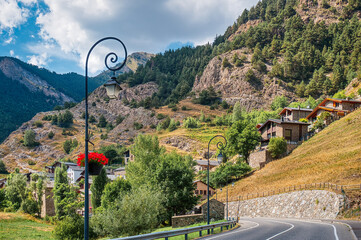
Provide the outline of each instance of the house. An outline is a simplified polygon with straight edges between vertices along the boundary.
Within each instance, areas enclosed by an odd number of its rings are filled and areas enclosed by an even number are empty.
[[[53,165],[49,166],[46,166],[45,168],[47,173],[55,173],[55,168],[58,167],[62,167],[60,166],[64,165],[68,168],[67,169],[71,166],[77,166],[77,164],[76,163],[68,162],[62,162],[56,161]]]
[[[0,178],[0,189],[4,187],[5,187],[7,180],[6,178],[2,178],[1,180]]]
[[[85,172],[85,168],[84,167],[74,166],[69,166],[69,168],[67,170],[67,174],[70,181],[70,183],[74,184],[75,183],[79,181],[82,176],[84,176]]]
[[[124,160],[124,164],[127,165],[130,161],[134,161],[134,155],[130,153],[130,150],[128,150],[123,153]]]
[[[196,186],[195,187],[194,194],[201,197],[200,199],[203,200],[207,198],[207,184],[200,180],[197,180],[192,183]],[[210,196],[214,195],[215,191],[215,189],[210,186],[209,187],[209,194]]]
[[[324,112],[329,112],[331,116],[330,122],[326,122],[326,125],[333,121],[338,120],[342,117],[348,114],[356,109],[361,106],[361,101],[346,99],[325,98],[307,117],[306,117],[310,123],[313,123],[317,121],[317,117],[318,117]]]
[[[203,170],[207,170],[208,166],[208,160],[204,160],[200,159],[201,160],[196,160],[196,164],[197,164],[195,167],[196,172],[203,171]],[[210,170],[215,167],[221,164],[217,161],[210,161],[209,160]]]
[[[276,137],[284,137],[289,144],[296,144],[304,138],[307,135],[309,123],[301,122],[292,120],[278,119],[268,119],[265,123],[258,128],[258,129],[261,134],[262,139],[261,140],[261,144],[267,144],[271,138]]]
[[[283,119],[286,121],[298,121],[303,118],[306,118],[313,110],[314,109],[306,108],[302,108],[298,107],[298,108],[285,107],[279,114],[281,117],[281,119]]]

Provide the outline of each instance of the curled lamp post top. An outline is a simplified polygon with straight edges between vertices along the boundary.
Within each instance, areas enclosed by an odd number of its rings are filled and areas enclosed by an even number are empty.
[[[100,43],[106,40],[114,40],[120,43],[124,49],[124,59],[122,63],[117,67],[111,67],[108,65],[108,61],[109,61],[114,64],[115,63],[118,61],[118,56],[116,53],[112,52],[108,53],[105,57],[105,65],[109,70],[114,72],[121,69],[126,63],[127,59],[127,50],[123,42],[117,38],[113,37],[106,37],[99,40],[92,46],[87,55],[86,62],[86,74],[87,76],[88,69],[87,69],[89,57],[93,49]]]
[[[225,148],[226,148],[227,144],[227,140],[226,139],[223,135],[217,135],[213,137],[212,137],[209,142],[208,145],[208,154],[207,158],[210,159],[209,153],[210,149],[210,144],[213,139],[218,138],[222,138],[224,139],[224,143],[221,141],[217,142],[216,146],[217,148],[217,149],[221,150]]]

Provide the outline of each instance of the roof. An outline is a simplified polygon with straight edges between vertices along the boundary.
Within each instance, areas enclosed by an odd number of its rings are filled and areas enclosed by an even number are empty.
[[[74,171],[83,171],[86,169],[84,167],[74,166],[69,166],[68,170],[69,169],[70,169]]]
[[[269,122],[274,122],[278,124],[288,124],[305,125],[311,125],[308,123],[298,121],[290,120],[283,120],[283,121],[280,119],[268,119],[262,126],[257,129],[260,130]]]
[[[121,167],[114,170],[115,171],[125,171],[125,167]]]
[[[327,107],[321,106],[320,105],[316,107],[306,118],[306,119],[310,119],[311,118],[316,114],[319,109],[320,109],[331,112],[343,112],[348,113],[351,111],[347,110],[343,110],[330,107]]]
[[[312,112],[313,109],[307,108],[296,108],[286,107],[278,114],[280,115],[285,113],[287,111],[285,110],[296,111],[303,111]]]
[[[208,165],[208,160],[196,160],[196,163],[199,165],[203,165],[201,166]],[[217,161],[209,161],[210,166],[218,166],[220,163]]]
[[[204,185],[208,185],[207,184],[200,180],[196,180],[192,182],[194,183],[192,184],[197,184],[195,183],[200,182],[204,184]],[[215,190],[213,187],[209,186],[209,188],[212,188],[210,189]]]
[[[329,98],[325,98],[318,106],[322,106],[328,101],[336,102],[340,103],[345,102],[356,103],[360,103],[361,105],[361,101],[357,100],[347,99]]]

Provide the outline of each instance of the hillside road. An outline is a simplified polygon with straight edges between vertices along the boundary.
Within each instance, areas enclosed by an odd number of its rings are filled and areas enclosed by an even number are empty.
[[[356,240],[355,236],[351,229],[345,224],[338,222],[333,222],[316,220],[290,219],[266,218],[241,218],[239,222],[241,227],[231,231],[202,238],[200,239],[215,240],[272,240],[270,239],[279,240]]]

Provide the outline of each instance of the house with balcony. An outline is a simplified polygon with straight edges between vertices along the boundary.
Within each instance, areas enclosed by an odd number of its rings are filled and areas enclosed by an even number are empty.
[[[334,121],[339,120],[339,119],[355,110],[359,107],[361,106],[361,101],[348,99],[344,99],[326,98],[311,112],[310,112],[306,118],[311,124],[315,123],[320,115],[324,112],[329,112],[330,114],[330,119],[327,119],[325,123],[327,125]]]
[[[306,118],[313,110],[314,109],[308,108],[302,108],[298,107],[298,108],[285,107],[279,114],[285,121],[298,121],[303,118]]]
[[[258,129],[261,134],[261,145],[268,145],[269,140],[274,137],[284,137],[288,144],[298,144],[298,142],[303,140],[303,138],[307,135],[309,123],[291,120],[286,120],[282,118],[280,119],[268,119],[265,123],[261,125]]]

